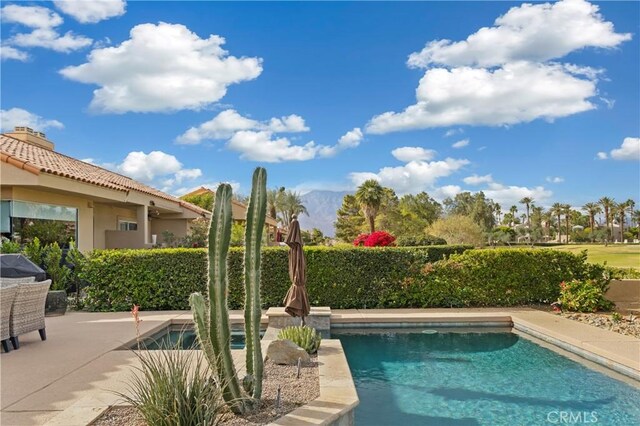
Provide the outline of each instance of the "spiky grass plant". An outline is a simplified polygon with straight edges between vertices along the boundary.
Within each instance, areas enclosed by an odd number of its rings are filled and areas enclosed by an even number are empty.
[[[171,349],[135,352],[141,364],[127,383],[127,393],[116,393],[138,410],[147,424],[157,426],[211,426],[219,423],[223,414],[228,412],[219,384],[213,381],[209,365],[200,351],[184,351]]]
[[[307,353],[312,354],[318,351],[321,341],[321,336],[314,328],[305,325],[301,326],[292,326],[282,329],[278,334],[278,339],[284,339],[289,340],[305,350]]]

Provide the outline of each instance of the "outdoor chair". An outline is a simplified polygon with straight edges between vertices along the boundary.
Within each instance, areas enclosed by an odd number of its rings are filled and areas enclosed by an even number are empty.
[[[11,310],[14,301],[17,294],[18,286],[17,284],[10,284],[3,283],[0,289],[0,335],[2,346],[5,352],[9,352],[10,348],[8,343],[10,336],[10,325],[9,325]]]
[[[46,340],[45,323],[45,307],[47,294],[52,280],[46,280],[46,281],[30,283],[23,283],[19,285],[16,297],[11,311],[10,324],[10,336],[11,342],[15,349],[19,349],[19,336],[26,333],[34,331],[38,331],[42,340]]]
[[[17,285],[23,283],[33,283],[36,277],[32,276],[30,277],[12,278],[0,277],[0,287]]]

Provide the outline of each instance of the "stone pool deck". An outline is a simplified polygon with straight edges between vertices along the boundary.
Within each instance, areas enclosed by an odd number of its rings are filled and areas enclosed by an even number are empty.
[[[104,391],[124,391],[123,378],[138,361],[131,351],[116,349],[135,339],[135,328],[130,313],[96,313],[70,312],[63,316],[46,318],[48,341],[41,342],[37,332],[21,336],[21,349],[0,356],[0,380],[1,384],[0,403],[0,424],[8,426],[54,424],[72,425],[72,418],[59,423],[62,415],[69,412],[68,408],[75,404],[78,412],[94,409],[96,404],[84,404],[92,398],[99,399],[102,404],[111,405],[119,398]],[[332,324],[370,324],[423,322],[427,324],[454,323],[471,325],[480,322],[513,323],[515,329],[522,330],[548,341],[564,343],[584,351],[584,355],[598,357],[640,375],[640,340],[529,308],[488,309],[434,309],[332,310],[331,318]],[[164,327],[169,323],[183,323],[191,320],[190,312],[141,312],[140,334],[146,334]],[[242,322],[242,312],[233,311],[232,322]]]

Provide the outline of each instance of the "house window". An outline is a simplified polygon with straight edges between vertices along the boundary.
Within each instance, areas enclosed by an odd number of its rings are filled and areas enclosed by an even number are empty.
[[[11,200],[2,200],[0,208],[0,228],[3,236],[19,242],[25,243],[38,237],[43,244],[56,242],[61,246],[66,246],[72,239],[77,241],[78,210],[72,207]]]
[[[137,231],[137,222],[125,220],[119,220],[118,222],[118,226],[120,231]]]

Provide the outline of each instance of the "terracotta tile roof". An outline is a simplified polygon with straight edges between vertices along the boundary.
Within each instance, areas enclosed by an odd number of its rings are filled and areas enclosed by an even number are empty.
[[[131,190],[143,193],[174,202],[188,209],[200,214],[209,213],[208,211],[127,177],[86,162],[16,139],[3,134],[0,137],[0,147],[1,161],[8,163],[35,174],[42,172],[64,177],[111,189],[127,192]]]

